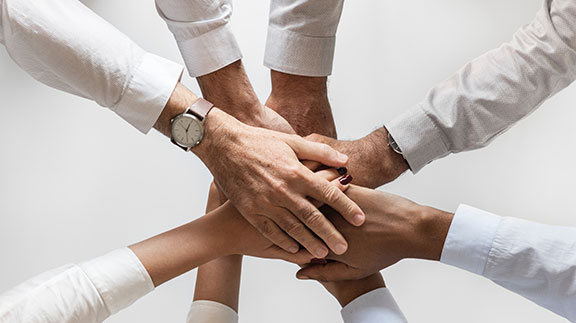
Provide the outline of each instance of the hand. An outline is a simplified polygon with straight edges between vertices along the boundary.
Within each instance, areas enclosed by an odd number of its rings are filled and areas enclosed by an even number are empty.
[[[226,202],[225,204],[204,217],[211,219],[213,227],[218,228],[218,232],[213,235],[221,238],[224,249],[222,253],[227,255],[234,254],[249,255],[264,258],[282,259],[288,261],[299,264],[307,264],[313,258],[307,251],[300,251],[294,255],[283,250],[264,237],[240,215],[231,202]],[[330,185],[342,192],[346,191],[349,186],[342,183],[342,179],[346,177],[346,175],[340,177],[334,169],[320,171],[316,175],[326,180],[331,180]],[[234,240],[229,238],[234,236]],[[318,203],[316,200],[312,202]]]
[[[352,141],[341,141],[315,134],[306,137],[306,139],[316,142],[327,144],[337,150],[346,154],[351,158],[347,167],[349,172],[355,179],[355,184],[364,187],[376,188],[394,180],[408,169],[408,165],[401,155],[393,151],[388,145],[388,131],[384,128],[380,128],[363,138]]]
[[[271,70],[272,91],[265,105],[274,110],[292,125],[297,134],[301,136],[305,136],[314,133],[320,134],[334,138],[337,136],[336,129],[327,93],[327,77],[308,77],[288,74]]]
[[[275,244],[287,251],[296,252],[301,244],[316,257],[323,258],[329,253],[322,241],[336,254],[343,254],[348,249],[345,239],[311,202],[306,198],[309,197],[331,206],[343,215],[351,224],[360,225],[364,222],[364,214],[360,208],[327,180],[315,174],[303,165],[299,160],[313,160],[332,167],[341,167],[346,165],[348,158],[326,145],[313,143],[295,135],[290,135],[245,125],[214,107],[207,118],[205,124],[205,139],[191,151],[198,155],[213,174],[219,187],[246,219]]]
[[[414,258],[434,260],[439,260],[441,255],[445,239],[452,220],[453,214],[420,205],[398,196],[370,189],[353,186],[347,191],[347,195],[359,204],[367,214],[365,224],[360,227],[353,227],[341,220],[334,211],[327,209],[322,209],[349,242],[349,250],[343,255],[329,255],[327,259],[336,261],[321,265],[313,265],[299,271],[297,276],[302,279],[313,279],[323,281],[331,281],[361,279],[379,271],[405,258]]]

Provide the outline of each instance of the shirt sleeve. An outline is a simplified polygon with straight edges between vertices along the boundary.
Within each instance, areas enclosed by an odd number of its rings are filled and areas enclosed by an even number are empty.
[[[519,30],[510,41],[470,62],[449,78],[433,87],[423,100],[417,105],[390,122],[386,127],[396,141],[414,173],[432,161],[450,154],[484,147],[500,134],[531,113],[547,99],[566,87],[576,79],[576,2],[571,0],[544,0],[543,7],[532,22]]]
[[[337,30],[343,7],[344,0],[272,0],[270,10],[269,25],[264,62],[265,66],[273,70],[296,75],[319,77],[331,75],[332,70]]]
[[[9,54],[18,65],[37,80],[51,87],[93,100],[102,106],[109,108],[140,131],[146,133],[152,128],[167,102],[180,78],[183,69],[180,65],[145,51],[123,34],[77,0],[63,0],[55,2],[28,0],[2,0],[0,4],[0,40],[5,46]]]
[[[576,252],[576,228],[546,225],[514,218],[501,217],[461,204],[455,215],[447,236],[441,258],[442,262],[482,275],[507,289],[523,296],[537,304],[554,312],[572,321],[576,321]]]
[[[128,306],[154,289],[153,283],[144,267],[136,256],[126,247],[112,252],[106,255],[78,265],[68,265],[42,274],[16,287],[0,296],[0,323],[75,323],[100,322]]]
[[[156,0],[157,9],[160,15],[165,21],[176,40],[190,75],[196,77],[211,73],[242,58],[241,51],[229,23],[232,15],[233,8],[231,0],[208,1],[202,0]]]
[[[187,318],[187,323],[238,323],[238,314],[231,308],[223,304],[216,302],[204,300],[200,300],[198,301],[194,301],[191,306]]]
[[[380,323],[384,322],[389,323],[404,323],[408,322],[398,306],[389,290],[386,288],[380,288],[369,292],[357,298],[344,307],[341,312],[344,323]]]

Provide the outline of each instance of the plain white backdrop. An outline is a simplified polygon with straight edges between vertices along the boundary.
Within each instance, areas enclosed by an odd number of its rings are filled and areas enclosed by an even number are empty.
[[[67,263],[82,261],[160,233],[202,215],[210,176],[193,154],[184,154],[158,133],[143,136],[125,122],[94,103],[49,88],[33,80],[15,65],[4,50],[0,52],[0,291],[4,291],[41,272]],[[347,1],[339,30],[334,72],[330,82],[330,94],[340,137],[346,139],[360,138],[421,100],[429,88],[471,59],[509,40],[516,29],[533,19],[542,0],[452,0],[376,1]],[[576,211],[573,206],[576,169],[575,87],[570,87],[542,106],[538,111],[483,150],[451,156],[430,165],[417,175],[407,174],[382,189],[452,212],[462,202],[500,214],[552,224],[576,226]],[[438,263],[408,260],[383,271],[387,283],[410,322],[563,322],[559,317],[482,278]],[[259,323],[318,322],[341,322],[338,303],[316,283],[295,280],[296,266],[274,261],[247,259],[244,266],[240,312],[241,322]],[[85,0],[88,5],[148,51],[182,62],[172,36],[157,14],[152,0]],[[235,1],[234,28],[244,53],[244,62],[258,94],[265,100],[270,88],[268,70],[261,65],[267,26],[268,1]],[[192,298],[195,272],[171,281],[108,322],[183,322]],[[197,91],[194,80],[186,78],[185,83]]]

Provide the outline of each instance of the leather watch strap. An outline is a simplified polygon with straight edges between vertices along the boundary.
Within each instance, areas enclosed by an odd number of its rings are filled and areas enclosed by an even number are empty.
[[[200,121],[204,121],[204,120],[210,111],[214,106],[212,103],[202,98],[200,98],[189,107],[188,111],[192,113],[197,117],[198,117]]]

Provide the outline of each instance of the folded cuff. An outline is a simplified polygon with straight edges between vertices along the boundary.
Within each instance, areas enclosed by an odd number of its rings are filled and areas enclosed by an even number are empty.
[[[488,259],[489,254],[502,217],[465,205],[460,205],[456,212],[449,230],[444,246],[441,257],[441,262],[469,271],[476,274],[483,275]]]
[[[117,114],[137,129],[143,133],[148,133],[153,127],[173,92],[182,75],[183,67],[176,63],[150,53],[146,53],[143,57],[140,65],[133,75],[131,80],[120,101],[111,109]]]
[[[387,288],[380,288],[369,292],[355,299],[341,310],[341,314],[345,323],[373,323],[382,322],[393,323],[408,322],[390,292]]]
[[[148,273],[143,265],[134,253],[128,248],[122,248],[109,253],[103,256],[84,263],[79,265],[98,291],[110,313],[112,315],[129,306],[142,297],[154,290],[154,285]]]
[[[231,308],[223,304],[217,302],[202,300],[194,301],[191,306],[188,314],[187,323],[238,323],[238,314]]]
[[[241,51],[230,26],[227,24],[196,37],[187,39],[177,39],[177,43],[191,77],[197,77],[211,73],[220,69],[242,58]]]
[[[331,75],[332,71],[336,38],[334,37],[314,37],[297,34],[290,31],[269,27],[266,45],[264,61],[264,65],[273,70],[285,73],[304,76],[315,77],[322,77]]]
[[[399,146],[413,173],[417,173],[425,166],[434,160],[448,155],[449,151],[443,141],[441,132],[434,124],[427,114],[419,105],[410,109],[399,116],[386,125],[386,128]]]

